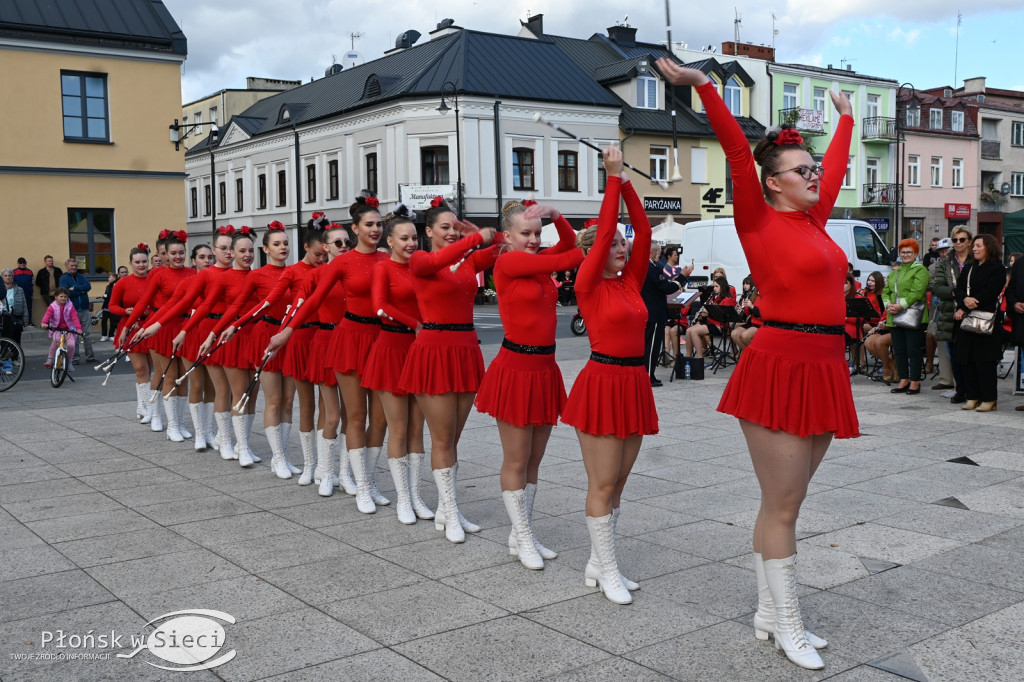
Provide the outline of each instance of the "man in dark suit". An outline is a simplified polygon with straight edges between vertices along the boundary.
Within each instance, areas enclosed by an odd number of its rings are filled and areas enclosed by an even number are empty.
[[[657,387],[663,383],[655,377],[655,372],[664,344],[664,332],[668,314],[667,295],[681,291],[685,285],[687,272],[672,281],[664,276],[663,267],[656,262],[661,250],[661,245],[652,244],[647,276],[641,290],[641,294],[648,312],[648,319],[645,331],[645,361],[649,370],[652,386]]]

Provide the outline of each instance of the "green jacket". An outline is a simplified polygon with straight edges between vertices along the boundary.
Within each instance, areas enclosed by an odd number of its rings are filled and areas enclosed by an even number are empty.
[[[953,292],[960,272],[959,267],[953,263],[956,254],[951,250],[946,258],[937,259],[930,268],[930,277],[929,290],[938,301],[936,321],[936,339],[940,341],[952,341],[955,324],[954,317],[956,305]],[[969,256],[967,262],[972,261]]]
[[[929,283],[929,272],[919,261],[909,264],[901,264],[897,270],[890,274],[882,293],[882,300],[886,305],[896,303],[900,305],[905,309],[916,303],[925,301]],[[893,315],[887,313],[886,318],[886,325],[894,328]],[[922,315],[922,327],[929,321],[927,306]]]

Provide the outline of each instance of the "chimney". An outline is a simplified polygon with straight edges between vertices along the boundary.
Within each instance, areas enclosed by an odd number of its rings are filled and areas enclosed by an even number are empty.
[[[529,31],[531,33],[537,38],[543,37],[543,14],[537,14],[528,18],[527,22],[520,21],[522,27]]]
[[[972,78],[964,79],[964,85],[962,90],[963,94],[972,93],[984,93],[986,90],[986,77],[976,77]]]
[[[609,38],[614,42],[624,47],[635,47],[636,43],[636,35],[637,29],[625,25],[611,26],[607,30]]]
[[[763,45],[757,45],[742,43],[738,43],[731,41],[724,41],[722,45],[721,51],[723,55],[743,56],[773,62],[775,61],[775,53],[774,48]]]

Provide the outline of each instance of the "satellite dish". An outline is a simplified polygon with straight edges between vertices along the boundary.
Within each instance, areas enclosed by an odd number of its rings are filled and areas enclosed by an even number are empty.
[[[364,59],[360,52],[350,51],[343,56],[343,64],[351,68],[364,63]]]
[[[333,75],[340,73],[343,69],[343,65],[335,63],[328,67],[325,71],[325,77]]]

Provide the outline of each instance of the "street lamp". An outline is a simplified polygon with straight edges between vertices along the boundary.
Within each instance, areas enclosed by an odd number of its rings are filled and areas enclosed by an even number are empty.
[[[463,192],[462,183],[461,152],[461,138],[459,114],[459,105],[457,88],[453,82],[448,81],[443,84],[441,91],[441,101],[437,111],[443,115],[448,113],[451,108],[447,105],[447,100],[451,100],[454,105],[456,137],[457,186],[457,198],[456,215],[460,220],[462,216]]]
[[[904,201],[905,165],[906,142],[904,130],[906,126],[907,111],[918,111],[920,108],[915,101],[916,91],[915,87],[909,83],[904,83],[897,89],[896,118],[896,143],[898,147],[896,175],[897,189],[897,199],[895,207],[895,224],[894,229],[898,238],[902,238],[902,222]],[[909,103],[901,109],[900,105],[906,92],[909,96]]]

